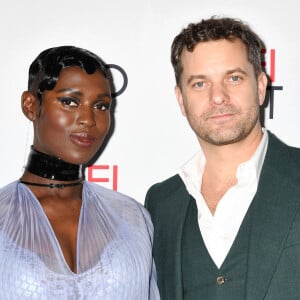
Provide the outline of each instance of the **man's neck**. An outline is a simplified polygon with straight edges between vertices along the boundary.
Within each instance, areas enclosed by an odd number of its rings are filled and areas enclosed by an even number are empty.
[[[253,133],[243,140],[242,141],[231,144],[220,146],[213,145],[200,141],[200,143],[206,159],[206,163],[203,175],[202,177],[201,192],[212,214],[214,213],[219,201],[229,188],[237,184],[236,172],[239,165],[244,162],[250,159],[256,150],[263,136],[262,130],[261,129],[253,134]]]
[[[255,152],[261,141],[263,136],[262,128],[260,128],[254,132],[252,132],[244,139],[240,141],[231,144],[223,145],[213,145],[206,142],[202,140],[199,141],[206,159],[206,164],[205,169],[209,169],[211,173],[215,173],[217,177],[222,177],[222,174],[226,176],[232,172],[236,173],[237,166],[250,159]]]

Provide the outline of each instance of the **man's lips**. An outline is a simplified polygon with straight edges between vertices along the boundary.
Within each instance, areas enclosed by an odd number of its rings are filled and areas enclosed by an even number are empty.
[[[87,147],[93,144],[95,140],[95,137],[89,134],[85,133],[74,133],[70,135],[70,138],[73,143],[80,146],[84,146]]]
[[[210,116],[209,118],[214,119],[221,119],[231,117],[235,114],[233,113],[223,113],[221,114],[215,114]]]
[[[236,113],[232,112],[222,112],[220,113],[213,113],[208,116],[207,116],[206,120],[213,123],[221,125],[230,122],[235,119]]]

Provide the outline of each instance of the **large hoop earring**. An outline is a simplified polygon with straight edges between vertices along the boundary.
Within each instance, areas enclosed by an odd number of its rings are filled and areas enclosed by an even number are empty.
[[[112,93],[112,97],[114,97],[114,98],[120,95],[124,92],[127,87],[128,83],[128,77],[124,69],[117,65],[113,64],[107,64],[108,69],[109,68],[118,70],[121,74],[123,78],[123,84],[121,88],[116,92],[114,92]]]

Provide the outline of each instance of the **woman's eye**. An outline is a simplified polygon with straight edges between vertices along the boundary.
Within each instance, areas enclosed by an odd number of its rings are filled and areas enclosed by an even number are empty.
[[[109,110],[110,107],[110,103],[99,103],[95,105],[95,108],[101,111]]]
[[[68,106],[72,106],[77,107],[78,105],[78,100],[73,98],[67,97],[61,97],[63,98],[59,98],[59,100],[63,105]]]

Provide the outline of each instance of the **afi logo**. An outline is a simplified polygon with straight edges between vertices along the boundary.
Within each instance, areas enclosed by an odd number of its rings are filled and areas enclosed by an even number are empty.
[[[93,165],[89,167],[88,168],[88,181],[98,183],[108,183],[110,188],[111,188],[115,191],[117,191],[118,179],[118,166],[116,165],[111,165],[113,166],[107,165]]]
[[[269,100],[268,98],[269,108],[269,118],[273,120],[274,104],[274,92],[277,90],[283,90],[283,86],[277,86],[272,84],[275,82],[275,70],[276,72],[275,64],[276,60],[275,59],[276,52],[275,54],[275,49],[270,49],[269,53],[266,49],[262,49],[261,52],[264,56],[269,56],[269,59],[267,64],[267,61],[262,61],[261,64],[264,68],[268,69],[269,79],[270,79],[270,83],[267,87],[268,93]]]

